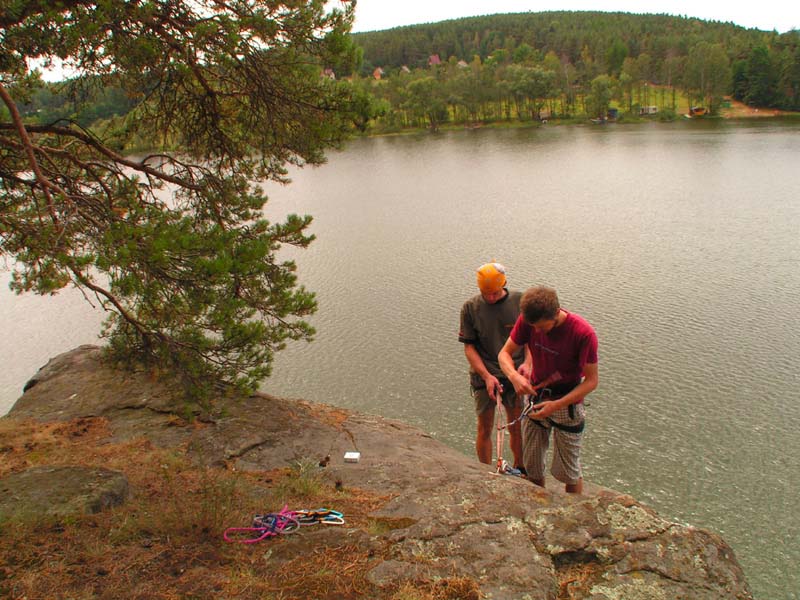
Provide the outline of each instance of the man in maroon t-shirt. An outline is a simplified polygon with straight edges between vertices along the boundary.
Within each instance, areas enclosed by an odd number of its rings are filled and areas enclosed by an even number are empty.
[[[551,471],[554,477],[565,484],[567,492],[582,493],[582,476],[580,462],[580,451],[584,419],[583,399],[598,386],[597,336],[593,328],[585,319],[561,308],[555,290],[541,286],[529,289],[523,294],[520,304],[521,313],[498,357],[500,367],[519,395],[532,395],[535,404],[522,423],[523,461],[531,482],[545,487],[545,456],[549,445],[550,433],[553,432],[554,450]],[[525,344],[529,348],[533,365],[531,381],[517,371],[512,356]]]

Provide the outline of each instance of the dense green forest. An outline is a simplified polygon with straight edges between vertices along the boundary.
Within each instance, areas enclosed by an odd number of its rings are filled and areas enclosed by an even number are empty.
[[[141,101],[142,95],[134,97],[118,87],[105,86],[99,77],[91,77],[81,81],[70,81],[55,83],[43,83],[29,91],[26,101],[19,105],[20,113],[29,124],[50,125],[60,123],[74,123],[85,129],[116,129],[124,126],[124,117]],[[153,142],[138,139],[133,143],[134,149],[154,146]],[[0,116],[6,117],[5,107],[1,107]]]
[[[673,117],[680,103],[703,106],[713,115],[728,96],[752,106],[800,111],[800,31],[781,34],[685,17],[593,12],[542,12],[474,17],[353,35],[363,54],[359,77],[374,81],[367,88],[380,102],[381,122],[393,126],[427,123],[434,128],[443,122],[538,118],[543,115],[566,117],[605,117],[612,104],[623,114],[656,113]]]
[[[717,113],[728,97],[755,107],[800,111],[800,31],[781,34],[685,17],[593,12],[542,12],[474,17],[351,35],[362,53],[356,72],[352,72],[352,63],[328,65],[327,76],[349,79],[358,91],[362,106],[353,123],[360,130],[392,131],[412,127],[436,128],[445,123],[465,124],[498,121],[522,121],[549,118],[605,118],[610,112],[629,118],[655,114],[668,120],[692,105],[704,107],[711,114]],[[57,85],[49,85],[34,95],[26,108],[28,118],[45,122],[68,117],[86,124],[126,113],[135,102],[116,89],[96,89],[93,103],[76,113],[76,98]]]

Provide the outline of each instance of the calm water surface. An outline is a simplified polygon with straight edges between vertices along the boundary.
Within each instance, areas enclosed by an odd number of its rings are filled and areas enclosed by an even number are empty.
[[[462,347],[457,340],[459,309],[474,290],[474,268],[493,258],[507,265],[511,288],[543,283],[557,288],[564,307],[581,314],[596,326],[600,341],[600,388],[589,398],[584,460],[588,480],[634,495],[670,518],[717,531],[732,545],[759,600],[799,598],[800,470],[800,337],[796,333],[800,300],[800,126],[773,122],[737,124],[688,122],[668,125],[545,128],[528,130],[478,131],[354,141],[322,167],[295,172],[290,187],[269,186],[268,216],[277,219],[290,212],[313,214],[317,240],[309,250],[285,253],[298,261],[301,280],[318,294],[320,309],[311,322],[319,329],[315,343],[292,346],[277,358],[274,376],[262,386],[266,392],[330,403],[412,422],[464,453],[473,454],[474,419]],[[4,291],[0,414],[9,408],[25,380],[53,354],[95,339],[102,316],[84,305],[79,293],[62,294],[54,299],[16,298]]]

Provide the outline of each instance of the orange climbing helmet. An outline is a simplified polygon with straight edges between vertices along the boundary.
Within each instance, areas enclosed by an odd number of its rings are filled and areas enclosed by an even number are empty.
[[[492,262],[483,265],[477,269],[477,283],[479,288],[482,293],[494,293],[503,289],[506,284],[505,267],[501,264],[496,262]]]

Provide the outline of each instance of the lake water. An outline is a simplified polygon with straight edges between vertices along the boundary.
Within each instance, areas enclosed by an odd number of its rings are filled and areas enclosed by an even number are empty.
[[[800,297],[800,124],[769,122],[685,122],[661,125],[562,127],[501,131],[483,130],[355,140],[321,167],[294,172],[291,186],[269,186],[268,216],[276,219],[290,212],[313,214],[317,239],[308,250],[286,252],[298,261],[301,282],[317,292],[320,309],[311,322],[319,329],[315,343],[290,346],[276,361],[274,376],[262,386],[268,393],[309,399],[396,418],[419,426],[447,444],[473,456],[475,423],[462,347],[457,340],[459,309],[474,291],[474,268],[492,259],[505,263],[512,289],[543,283],[557,288],[563,307],[585,316],[596,328],[600,342],[600,388],[589,397],[584,459],[586,479],[633,495],[670,518],[717,531],[732,545],[759,600],[799,598],[800,528],[800,340],[797,315]],[[51,299],[17,298],[4,291],[0,415],[10,407],[26,379],[54,353],[94,340],[102,317],[73,292]]]

